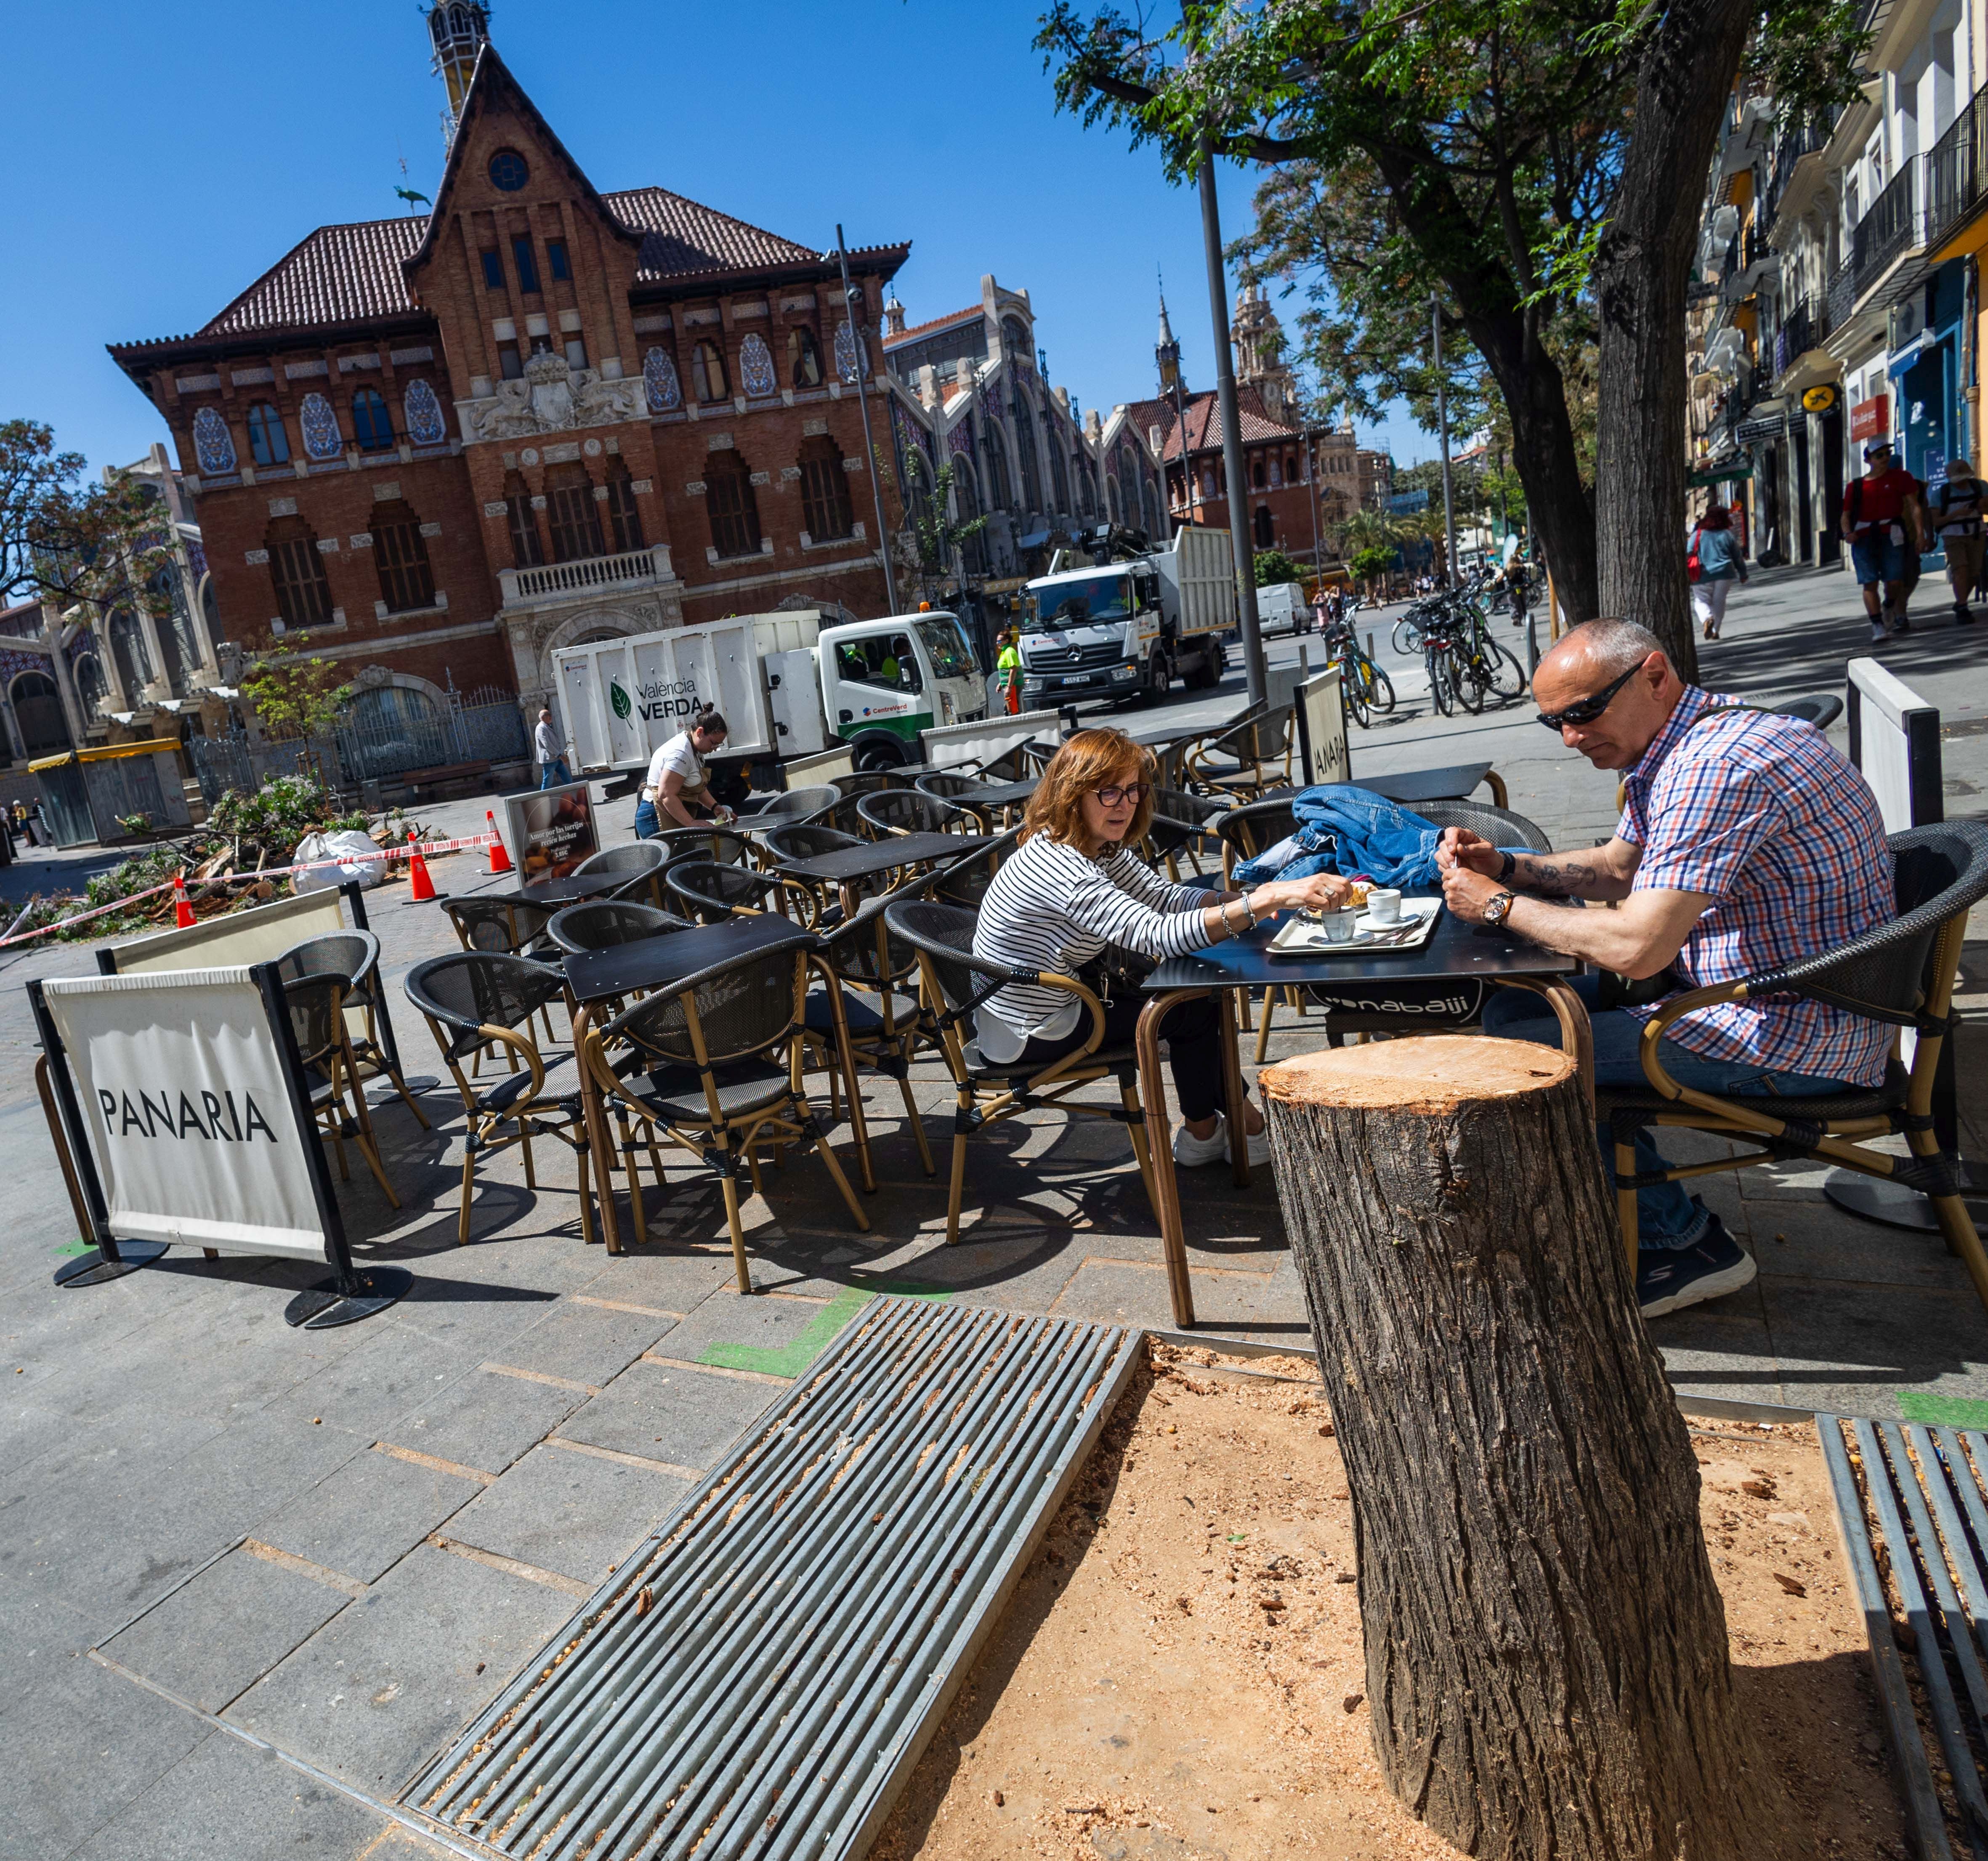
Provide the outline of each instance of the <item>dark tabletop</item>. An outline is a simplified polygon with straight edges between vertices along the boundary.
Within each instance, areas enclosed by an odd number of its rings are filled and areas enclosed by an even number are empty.
[[[918,833],[892,837],[854,848],[843,848],[810,859],[781,862],[782,873],[800,879],[838,885],[877,875],[898,867],[962,858],[992,843],[993,836]]]
[[[1134,742],[1157,749],[1187,738],[1196,737],[1227,730],[1242,721],[1246,713],[1246,708],[1224,719],[1201,721],[1189,724],[1164,724],[1151,726],[1128,732]]]
[[[1030,799],[1039,784],[1039,777],[1032,777],[1016,781],[987,784],[984,788],[955,797],[947,797],[964,804],[988,808],[1004,808],[1019,805]]]
[[[1357,777],[1354,784],[1409,807],[1417,802],[1466,799],[1480,784],[1493,765],[1485,762],[1374,777]]]
[[[641,990],[661,988],[712,966],[785,942],[810,946],[819,942],[810,932],[775,913],[741,914],[712,925],[668,932],[602,950],[569,955],[563,960],[568,985],[576,1001],[585,1004]]]
[[[1247,933],[1187,957],[1168,959],[1146,979],[1144,986],[1149,993],[1189,989],[1487,979],[1501,976],[1573,974],[1579,967],[1578,959],[1550,952],[1507,930],[1467,925],[1445,909],[1428,942],[1418,949],[1362,956],[1281,957],[1269,956],[1265,949],[1283,920],[1266,922]]]
[[[561,905],[585,901],[627,885],[644,875],[626,870],[620,871],[597,871],[529,885],[516,881],[509,888],[491,891],[478,895],[509,902]]]

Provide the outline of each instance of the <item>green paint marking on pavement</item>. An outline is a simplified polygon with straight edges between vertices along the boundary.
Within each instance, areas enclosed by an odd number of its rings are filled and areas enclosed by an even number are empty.
[[[1904,1392],[1898,1398],[1903,1419],[1912,1422],[1974,1429],[1988,1429],[1988,1400],[1952,1397],[1942,1397],[1921,1392]]]
[[[697,1361],[706,1365],[749,1371],[789,1379],[798,1377],[872,1296],[867,1289],[846,1287],[812,1318],[800,1336],[787,1345],[770,1347],[719,1342],[708,1346]]]
[[[93,1251],[93,1243],[79,1238],[55,1250],[59,1256],[77,1256]]]

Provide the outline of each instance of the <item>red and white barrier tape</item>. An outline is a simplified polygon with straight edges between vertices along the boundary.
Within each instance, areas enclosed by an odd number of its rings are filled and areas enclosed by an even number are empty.
[[[302,873],[349,867],[374,861],[407,858],[417,850],[425,858],[446,852],[489,848],[498,837],[486,833],[439,841],[410,844],[404,841],[365,854],[353,854],[337,858],[306,862],[250,873],[230,874],[225,879],[193,881],[198,884],[257,882]],[[174,881],[170,880],[111,902],[15,936],[0,938],[0,949],[23,943],[105,915],[124,911],[143,900],[172,890]]]

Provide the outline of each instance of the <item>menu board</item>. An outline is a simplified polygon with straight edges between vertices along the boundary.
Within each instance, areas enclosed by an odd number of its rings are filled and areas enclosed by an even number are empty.
[[[526,888],[566,877],[599,848],[594,810],[588,783],[582,782],[506,797],[506,847],[521,883]]]

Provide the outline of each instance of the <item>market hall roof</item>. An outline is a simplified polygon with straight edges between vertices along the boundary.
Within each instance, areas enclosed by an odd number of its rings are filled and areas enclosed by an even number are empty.
[[[1245,442],[1281,442],[1299,437],[1298,428],[1270,419],[1256,387],[1244,383],[1237,386],[1238,406],[1242,439]],[[1187,398],[1185,428],[1189,454],[1219,451],[1222,446],[1219,398],[1212,391]],[[1172,461],[1181,457],[1179,424],[1175,404],[1171,399],[1154,398],[1131,404],[1126,410],[1129,421],[1141,433],[1150,425],[1158,425],[1162,430],[1161,458]]]

